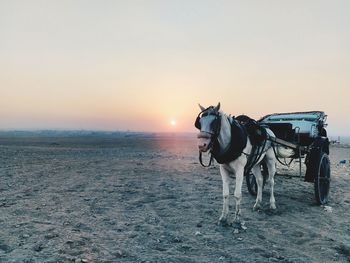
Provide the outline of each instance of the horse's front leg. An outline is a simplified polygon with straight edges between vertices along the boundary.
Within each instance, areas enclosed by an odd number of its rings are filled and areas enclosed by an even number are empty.
[[[219,224],[224,224],[225,226],[228,222],[229,204],[229,191],[230,179],[228,171],[221,165],[220,166],[220,171],[222,179],[223,187],[223,206],[222,213],[219,219]]]
[[[239,223],[240,221],[241,211],[240,206],[242,198],[242,188],[244,173],[244,168],[240,168],[236,169],[236,184],[234,193],[235,203],[235,213],[234,222],[235,222]]]

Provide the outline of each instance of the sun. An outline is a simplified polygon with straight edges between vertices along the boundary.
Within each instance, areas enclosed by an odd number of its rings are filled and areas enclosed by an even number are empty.
[[[170,123],[170,125],[174,127],[174,125],[175,127],[177,123],[176,120],[171,120]]]

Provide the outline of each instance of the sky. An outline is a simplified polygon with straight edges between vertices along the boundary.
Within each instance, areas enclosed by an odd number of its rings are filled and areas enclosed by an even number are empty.
[[[215,105],[220,101],[224,112],[233,115],[246,114],[254,118],[277,112],[321,110],[328,114],[328,129],[331,135],[350,135],[350,1],[332,0],[273,0],[211,1],[201,0],[157,1],[153,0],[103,1],[76,0],[36,1],[0,0],[0,129],[66,129],[123,130],[161,132],[194,132],[193,122],[199,111],[198,102],[204,106]]]

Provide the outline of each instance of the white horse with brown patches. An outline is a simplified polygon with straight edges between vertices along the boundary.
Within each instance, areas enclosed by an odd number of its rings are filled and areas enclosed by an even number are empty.
[[[227,115],[220,111],[220,102],[215,108],[213,106],[206,108],[199,104],[201,111],[196,120],[195,126],[200,130],[197,136],[199,140],[198,145],[200,155],[205,152],[209,151],[213,154],[215,159],[220,163],[221,160],[220,169],[223,185],[223,206],[222,213],[218,223],[228,224],[229,206],[230,183],[234,177],[236,181],[234,193],[235,205],[235,222],[240,222],[241,211],[240,206],[242,198],[242,185],[244,177],[244,171],[248,160],[248,156],[252,154],[252,145],[246,133],[238,133],[242,129],[241,124],[232,117]],[[254,210],[260,209],[262,200],[263,178],[260,167],[262,161],[266,162],[269,176],[268,180],[270,184],[270,209],[276,209],[274,194],[274,177],[276,170],[276,158],[270,141],[266,140],[262,150],[260,157],[252,168],[252,172],[256,178],[258,188],[256,201],[254,206]],[[269,135],[274,136],[271,130],[267,129]],[[234,146],[241,144],[238,148]]]

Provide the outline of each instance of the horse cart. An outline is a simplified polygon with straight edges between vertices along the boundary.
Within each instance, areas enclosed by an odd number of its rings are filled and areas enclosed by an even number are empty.
[[[299,172],[301,177],[301,167],[303,158],[306,166],[306,172],[304,176],[304,181],[309,182],[314,184],[315,198],[317,203],[323,205],[327,203],[328,199],[330,184],[330,174],[329,147],[329,141],[327,137],[326,126],[326,119],[327,115],[321,111],[282,113],[272,114],[262,117],[258,122],[259,126],[268,128],[273,132],[275,136],[267,135],[267,139],[271,141],[276,155],[277,148],[288,150],[292,154],[286,158],[276,158],[280,163],[288,166],[294,160],[299,160]],[[257,184],[254,176],[251,171],[251,167],[246,167],[245,173],[248,190],[252,195],[256,196],[257,192]],[[261,168],[264,180],[263,186],[268,176],[267,166],[262,161]]]

